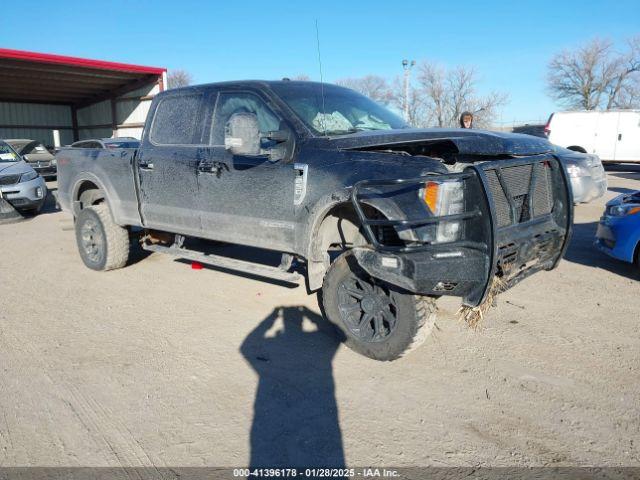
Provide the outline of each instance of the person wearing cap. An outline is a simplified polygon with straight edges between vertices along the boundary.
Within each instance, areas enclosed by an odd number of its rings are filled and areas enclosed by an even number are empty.
[[[466,129],[470,129],[473,128],[473,115],[472,113],[468,111],[464,111],[461,115],[459,120],[460,126],[460,128]]]

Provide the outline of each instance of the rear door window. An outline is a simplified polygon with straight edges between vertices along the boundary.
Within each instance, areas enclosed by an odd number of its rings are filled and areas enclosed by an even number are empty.
[[[158,145],[186,145],[199,144],[200,130],[201,125],[199,119],[203,96],[202,94],[192,94],[188,95],[174,95],[161,99],[156,109],[149,137],[152,143]]]

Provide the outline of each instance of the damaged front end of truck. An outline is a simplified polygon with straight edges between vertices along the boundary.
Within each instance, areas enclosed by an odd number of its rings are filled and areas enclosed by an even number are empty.
[[[498,291],[505,290],[538,271],[553,269],[562,257],[567,246],[572,222],[572,202],[565,171],[560,161],[549,152],[492,161],[470,163],[459,172],[444,174],[426,174],[412,178],[389,180],[363,180],[353,186],[351,199],[369,243],[367,247],[354,248],[353,253],[361,267],[372,276],[413,293],[432,296],[450,295],[461,297],[464,306],[474,308],[486,303]],[[365,213],[373,210],[385,212],[384,218]]]

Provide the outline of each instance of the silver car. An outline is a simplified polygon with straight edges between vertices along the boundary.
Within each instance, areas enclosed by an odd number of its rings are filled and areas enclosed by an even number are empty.
[[[26,162],[5,142],[0,139],[0,196],[12,205],[16,210],[38,212],[42,207],[45,201],[47,193],[46,183],[42,177]]]
[[[44,178],[52,178],[56,177],[57,163],[55,156],[51,154],[41,142],[35,140],[25,139],[5,139],[4,141],[10,145],[18,154]]]
[[[570,178],[574,201],[574,203],[586,203],[603,196],[607,189],[607,181],[606,174],[601,161],[598,155],[579,152],[555,146],[555,149],[559,159],[565,164]]]

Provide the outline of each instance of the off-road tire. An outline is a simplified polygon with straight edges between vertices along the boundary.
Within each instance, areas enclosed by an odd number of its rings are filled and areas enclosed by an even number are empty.
[[[106,271],[124,267],[129,257],[130,243],[128,230],[116,224],[113,220],[107,204],[104,203],[84,208],[79,213],[75,222],[76,239],[80,255],[84,263],[88,268],[99,271]],[[95,236],[95,248],[89,248],[87,237],[89,228],[94,233],[90,234]]]
[[[336,328],[341,338],[348,347],[357,352],[370,358],[381,361],[392,361],[406,355],[422,344],[434,329],[437,311],[436,298],[411,294],[371,278],[358,264],[354,256],[349,252],[345,252],[333,262],[324,278],[323,287],[318,296],[320,305],[325,316]],[[373,341],[366,341],[354,334],[341,312],[339,290],[344,283],[354,279],[360,279],[365,282],[371,282],[379,288],[389,294],[389,298],[393,298],[395,310],[395,326],[386,337]]]

